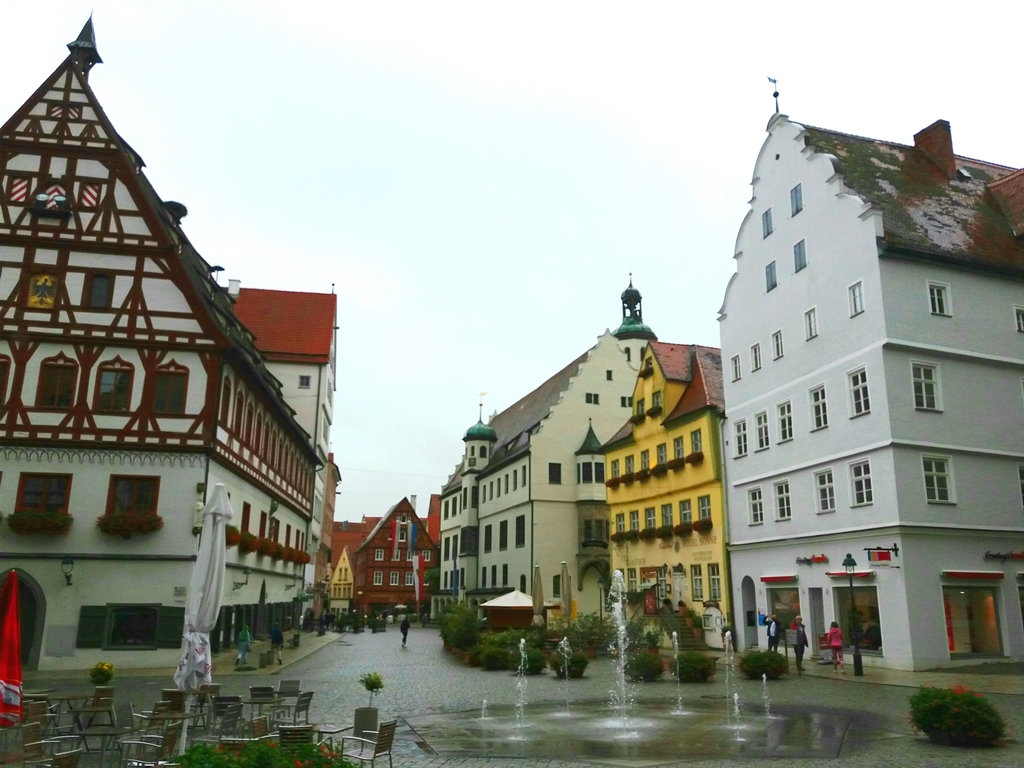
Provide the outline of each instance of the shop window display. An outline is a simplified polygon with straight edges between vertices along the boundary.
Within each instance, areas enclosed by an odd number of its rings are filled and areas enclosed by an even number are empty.
[[[836,619],[839,623],[848,647],[853,648],[853,631],[855,627],[859,633],[859,644],[861,651],[882,652],[882,632],[878,604],[877,587],[853,587],[853,605],[851,610],[850,587],[837,587],[833,589],[836,599]]]
[[[942,588],[948,646],[950,654],[1002,654],[1002,649],[996,605],[996,590],[992,588],[947,586]]]
[[[774,613],[783,630],[790,628],[796,616],[801,615],[799,591],[797,588],[775,588],[768,590],[769,616]]]

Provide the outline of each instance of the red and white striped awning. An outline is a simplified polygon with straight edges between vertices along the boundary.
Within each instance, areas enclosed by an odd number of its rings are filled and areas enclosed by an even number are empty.
[[[860,579],[874,578],[877,573],[873,570],[864,570],[862,571],[854,571],[853,578]],[[825,575],[834,578],[848,578],[849,574],[845,571],[827,571]]]
[[[775,575],[761,576],[760,581],[764,583],[782,583],[797,582],[797,575],[792,574],[790,575]]]
[[[989,580],[1004,580],[1005,574],[1001,571],[976,571],[954,570],[942,570],[940,573],[943,578],[958,579]]]

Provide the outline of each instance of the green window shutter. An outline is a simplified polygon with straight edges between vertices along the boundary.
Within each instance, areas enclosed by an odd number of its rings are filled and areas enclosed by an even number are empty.
[[[185,609],[181,607],[169,606],[160,606],[156,634],[156,647],[161,648],[181,648],[183,634]]]
[[[107,606],[81,606],[76,644],[76,648],[102,648],[105,637],[107,617]]]

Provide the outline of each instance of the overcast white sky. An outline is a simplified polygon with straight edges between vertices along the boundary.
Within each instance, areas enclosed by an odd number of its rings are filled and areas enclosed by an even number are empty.
[[[185,229],[200,252],[246,286],[329,292],[333,282],[339,295],[339,367],[332,443],[343,477],[338,519],[380,514],[404,495],[437,492],[462,452],[461,434],[476,420],[477,393],[487,390],[486,412],[505,408],[592,345],[599,334],[620,322],[619,297],[631,269],[644,298],[645,318],[663,341],[719,345],[716,313],[732,268],[734,236],[746,210],[751,172],[773,105],[768,75],[779,78],[782,110],[799,122],[902,142],[939,117],[951,121],[956,153],[1019,167],[1024,165],[1019,51],[1007,39],[1024,26],[1020,3],[931,4],[886,2],[796,4],[527,2],[416,3],[28,2],[0,1],[0,29],[5,65],[0,87],[0,121],[5,120],[60,62],[92,9],[102,64],[90,81],[118,131],[143,157],[158,193],[189,206]]]

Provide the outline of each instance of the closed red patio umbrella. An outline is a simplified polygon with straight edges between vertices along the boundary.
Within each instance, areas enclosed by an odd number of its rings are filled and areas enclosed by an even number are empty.
[[[21,722],[22,716],[21,696],[22,692],[21,635],[18,595],[18,580],[15,571],[11,570],[7,575],[0,593],[0,727],[10,727]]]

